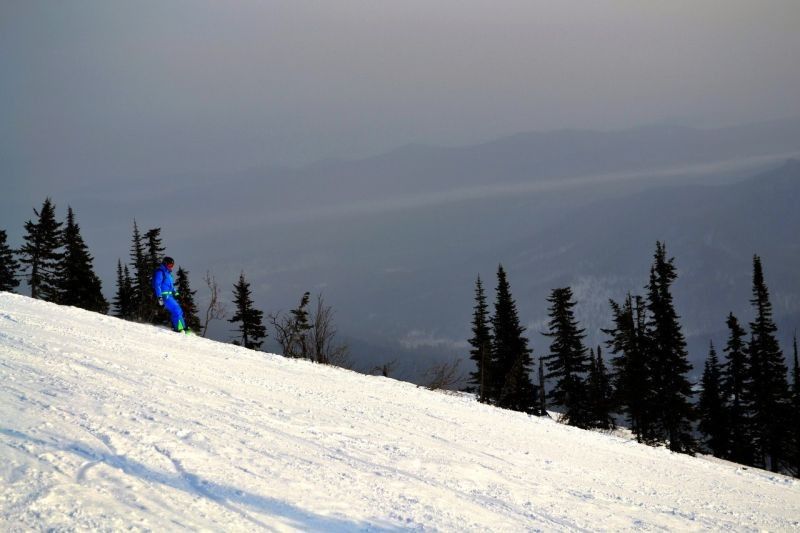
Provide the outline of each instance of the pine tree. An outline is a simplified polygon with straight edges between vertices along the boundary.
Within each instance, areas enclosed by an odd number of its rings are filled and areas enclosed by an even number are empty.
[[[702,389],[699,397],[698,408],[700,418],[699,429],[706,436],[705,444],[714,456],[723,458],[727,456],[730,447],[729,440],[729,433],[730,427],[728,417],[728,410],[721,389],[721,366],[712,342],[711,342],[708,357],[705,364],[701,382]]]
[[[23,238],[25,242],[19,252],[21,263],[28,274],[27,278],[28,284],[31,288],[31,297],[48,301],[56,302],[59,298],[59,268],[62,258],[62,223],[55,220],[55,206],[48,196],[43,204],[41,210],[33,210],[39,220],[35,223],[30,220],[25,223],[26,234]]]
[[[14,253],[7,244],[7,235],[5,230],[0,230],[0,291],[13,291],[19,285],[19,281],[16,276],[19,268],[19,264],[15,258]]]
[[[797,336],[795,332],[793,339],[793,361],[791,407],[791,427],[794,429],[792,437],[792,453],[790,461],[790,470],[793,471],[795,477],[800,478],[800,367],[798,364],[798,355]]]
[[[613,390],[612,404],[626,415],[627,423],[639,442],[652,442],[654,438],[653,423],[653,398],[652,381],[647,363],[648,339],[646,333],[644,302],[641,296],[628,294],[622,304],[610,300],[614,324],[613,328],[601,330],[611,337],[606,343],[614,356],[611,361],[613,370],[612,375]]]
[[[310,349],[309,335],[311,328],[307,308],[310,301],[310,292],[305,292],[302,296],[299,304],[297,308],[290,311],[291,333],[291,337],[290,348],[285,355],[288,357],[303,358],[310,359],[311,350]]]
[[[134,218],[133,225],[133,231],[132,242],[130,252],[131,264],[133,269],[131,290],[133,315],[131,318],[141,321],[149,321],[154,315],[150,311],[150,302],[153,298],[150,280],[152,275],[152,269],[147,258],[145,248],[140,231],[139,231],[137,222]]]
[[[64,251],[61,269],[60,290],[60,303],[77,307],[104,314],[108,312],[109,305],[102,292],[102,282],[95,273],[92,265],[93,259],[81,235],[80,228],[76,221],[72,208],[68,206],[67,223],[63,235]]]
[[[677,276],[673,258],[667,259],[665,246],[658,241],[648,286],[647,305],[650,316],[648,324],[650,375],[653,383],[655,415],[660,438],[668,440],[670,449],[677,452],[692,453],[695,445],[692,435],[691,421],[695,418],[691,402],[692,392],[691,384],[686,376],[692,368],[688,360],[685,341],[674,306],[670,289]]]
[[[238,339],[234,340],[234,344],[243,346],[249,349],[258,350],[261,346],[266,335],[266,329],[263,324],[263,312],[255,308],[251,296],[250,284],[246,281],[243,271],[238,281],[234,286],[234,304],[236,310],[234,316],[228,321],[232,323],[239,323],[239,327],[236,331],[242,336]]]
[[[589,396],[589,402],[590,426],[602,429],[613,429],[615,426],[611,412],[611,393],[607,373],[600,346],[597,346],[596,357],[594,350],[590,350],[590,360],[589,375],[587,381],[587,388]]]
[[[747,377],[749,375],[747,349],[744,339],[746,333],[735,316],[730,312],[726,322],[729,332],[729,337],[725,348],[726,360],[721,369],[721,390],[724,401],[727,407],[727,417],[729,429],[729,443],[730,447],[727,457],[732,461],[743,464],[753,464],[753,455],[751,441],[748,431],[748,419],[744,396]]]
[[[751,302],[756,311],[756,318],[750,323],[751,337],[749,348],[749,367],[750,373],[746,390],[749,408],[753,443],[756,451],[755,461],[757,465],[777,472],[782,462],[787,459],[788,441],[788,412],[789,394],[786,376],[787,370],[782,352],[775,335],[778,330],[773,321],[768,289],[765,283],[760,258],[756,255],[753,262],[753,295]]]
[[[151,287],[151,281],[155,270],[161,263],[165,250],[160,236],[161,232],[161,228],[155,228],[147,231],[144,235],[142,244],[144,248],[144,253],[142,267],[147,282],[146,289],[142,295],[140,316],[142,320],[157,324],[163,323],[164,319],[164,310],[158,305],[157,301],[154,297]]]
[[[497,272],[498,284],[496,290],[495,312],[491,320],[493,329],[492,358],[490,366],[492,369],[490,387],[486,394],[500,407],[538,415],[536,388],[530,378],[532,363],[531,357],[532,351],[528,346],[528,339],[523,335],[525,330],[520,324],[515,303],[512,297],[504,269],[501,264]]]
[[[176,288],[179,296],[180,304],[184,314],[185,325],[191,330],[195,332],[200,331],[200,322],[198,314],[198,309],[194,299],[195,291],[191,290],[187,271],[179,267],[176,274]]]
[[[490,370],[492,338],[490,327],[490,319],[488,315],[488,307],[482,283],[479,275],[476,281],[475,296],[476,303],[474,309],[472,325],[472,336],[468,341],[472,348],[470,352],[470,359],[475,362],[476,371],[471,373],[469,383],[474,386],[480,402],[485,403],[489,401],[487,392]]]
[[[117,275],[117,291],[113,303],[115,316],[124,319],[129,320],[134,317],[134,301],[133,282],[127,265],[123,266],[118,258]]]
[[[573,311],[575,304],[570,287],[553,289],[547,301],[551,304],[549,311],[550,322],[548,323],[549,331],[543,335],[551,338],[550,354],[544,357],[548,365],[547,379],[557,379],[548,396],[554,404],[561,406],[564,410],[560,419],[567,424],[585,428],[591,427],[587,389],[585,374],[589,371],[590,360],[583,342],[586,333],[579,326]]]
[[[540,356],[539,358],[538,373],[538,412],[540,416],[548,416],[546,399],[545,374],[544,369],[545,365],[544,358]]]

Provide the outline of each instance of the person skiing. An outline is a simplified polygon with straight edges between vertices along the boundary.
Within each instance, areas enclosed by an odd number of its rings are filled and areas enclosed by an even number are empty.
[[[161,264],[156,269],[153,276],[152,284],[154,292],[160,306],[164,307],[170,314],[171,321],[173,328],[176,332],[181,332],[189,334],[189,330],[186,326],[184,320],[183,311],[176,298],[178,293],[175,287],[171,272],[174,266],[174,261],[171,257],[165,256]]]

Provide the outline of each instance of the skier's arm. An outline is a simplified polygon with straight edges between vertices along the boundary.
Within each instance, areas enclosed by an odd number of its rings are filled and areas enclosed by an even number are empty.
[[[155,272],[153,280],[153,287],[155,294],[156,299],[162,297],[161,291],[161,287],[163,279],[163,273],[160,269]]]

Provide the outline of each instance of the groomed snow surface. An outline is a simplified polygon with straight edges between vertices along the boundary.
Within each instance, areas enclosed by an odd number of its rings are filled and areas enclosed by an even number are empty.
[[[468,397],[427,391],[410,384],[262,353],[0,292],[0,530],[157,530],[393,531],[415,529],[450,531],[671,530],[798,530],[800,526],[800,483],[790,478],[722,462],[674,454],[601,433],[576,430],[551,421],[491,408]]]

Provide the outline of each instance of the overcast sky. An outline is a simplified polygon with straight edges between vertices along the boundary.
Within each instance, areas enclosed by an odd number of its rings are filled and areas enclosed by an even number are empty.
[[[72,177],[164,175],[180,171],[246,168],[268,163],[303,164],[327,157],[363,157],[409,143],[468,144],[522,131],[574,128],[610,129],[657,123],[716,126],[800,115],[800,1],[796,0],[513,0],[454,0],[118,1],[0,1],[0,177]]]

